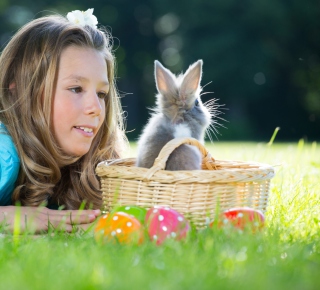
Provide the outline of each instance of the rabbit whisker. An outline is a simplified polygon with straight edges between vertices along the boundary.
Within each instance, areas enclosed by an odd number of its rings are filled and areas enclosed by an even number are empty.
[[[212,83],[212,81],[209,82],[200,88],[202,89],[208,85]]]
[[[213,92],[204,92],[199,95],[202,96],[206,94],[215,93]]]

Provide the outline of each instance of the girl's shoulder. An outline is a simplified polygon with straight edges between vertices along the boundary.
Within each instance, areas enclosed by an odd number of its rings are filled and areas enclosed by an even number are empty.
[[[0,145],[1,143],[0,150],[0,155],[1,157],[0,161],[2,161],[1,159],[8,159],[5,157],[11,158],[16,162],[20,162],[16,148],[13,141],[6,128],[4,124],[0,122]]]
[[[15,146],[13,141],[11,137],[8,133],[4,125],[0,121],[0,145],[1,143],[0,150],[0,205],[7,205],[11,203],[11,196],[18,176],[20,165],[20,160]]]

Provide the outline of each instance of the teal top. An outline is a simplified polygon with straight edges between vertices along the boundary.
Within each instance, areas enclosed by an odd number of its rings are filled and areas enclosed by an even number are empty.
[[[11,200],[12,195],[18,175],[20,166],[20,160],[15,146],[11,137],[8,133],[5,126],[0,121],[0,206],[9,205],[12,203]]]

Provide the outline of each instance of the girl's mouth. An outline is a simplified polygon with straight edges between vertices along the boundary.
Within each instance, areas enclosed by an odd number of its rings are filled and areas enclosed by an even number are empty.
[[[84,127],[75,126],[76,129],[79,129],[87,133],[92,133],[93,131],[93,129],[92,128]]]

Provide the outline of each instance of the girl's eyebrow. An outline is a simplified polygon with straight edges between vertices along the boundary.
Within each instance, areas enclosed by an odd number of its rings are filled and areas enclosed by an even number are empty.
[[[67,80],[72,79],[70,80],[75,80],[83,82],[88,82],[90,81],[86,78],[82,76],[74,74],[72,74],[64,78],[63,79],[63,80]],[[109,82],[108,80],[104,80],[100,82],[102,85],[109,86]]]
[[[84,77],[74,74],[72,74],[66,77],[62,79],[64,80],[68,80],[69,79],[83,81],[88,81],[88,79]]]

